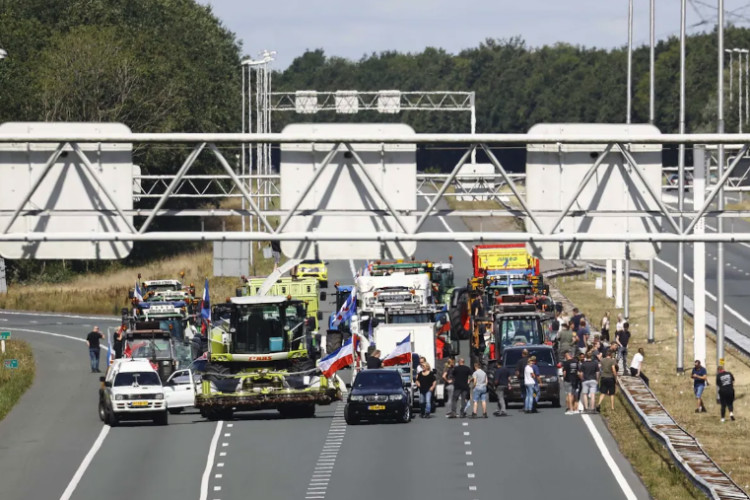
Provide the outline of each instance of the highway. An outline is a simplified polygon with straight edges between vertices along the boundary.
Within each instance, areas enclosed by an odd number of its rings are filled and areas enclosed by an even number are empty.
[[[0,313],[0,327],[13,331],[14,337],[30,341],[36,354],[37,379],[18,405],[0,425],[2,498],[15,499],[153,499],[228,499],[265,498],[319,500],[378,499],[393,497],[467,500],[497,498],[600,498],[604,491],[609,499],[647,499],[649,494],[620,452],[599,416],[564,416],[564,410],[542,407],[538,415],[524,415],[512,408],[509,417],[469,420],[444,418],[445,409],[439,409],[436,418],[404,424],[346,425],[343,420],[343,402],[320,408],[313,419],[280,419],[276,412],[239,413],[229,422],[207,422],[194,412],[172,415],[167,428],[132,422],[113,429],[102,425],[96,414],[98,375],[89,373],[86,347],[82,340],[93,324],[113,326],[115,320]],[[467,248],[445,242],[418,248],[417,257],[441,261],[453,254],[458,284],[465,281],[471,270]],[[365,262],[333,261],[329,267],[329,282],[351,283],[352,272]],[[444,222],[430,218],[427,230],[448,230]],[[460,222],[450,218],[450,230],[463,230]],[[330,301],[323,309],[331,311]]]

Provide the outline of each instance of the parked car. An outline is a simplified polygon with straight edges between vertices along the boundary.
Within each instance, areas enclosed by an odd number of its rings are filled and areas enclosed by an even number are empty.
[[[151,420],[158,425],[167,425],[168,421],[167,405],[165,400],[163,387],[158,373],[148,359],[123,358],[115,360],[108,369],[106,375],[100,378],[102,385],[99,391],[99,397],[98,410],[100,419],[106,424],[114,427],[124,420]]]
[[[551,402],[553,407],[560,407],[560,386],[558,370],[558,365],[553,347],[548,345],[530,345],[526,346],[514,346],[505,348],[503,354],[503,366],[515,367],[522,355],[522,351],[526,348],[529,352],[529,356],[536,356],[537,364],[540,374],[540,402]],[[506,402],[523,402],[520,386],[520,382],[518,377],[512,376],[510,380],[511,384],[511,390],[506,392]]]
[[[345,408],[344,414],[347,424],[355,424],[362,420],[379,420],[390,419],[405,423],[411,422],[411,410],[410,397],[403,383],[401,373],[395,369],[370,369],[359,372],[352,385]]]

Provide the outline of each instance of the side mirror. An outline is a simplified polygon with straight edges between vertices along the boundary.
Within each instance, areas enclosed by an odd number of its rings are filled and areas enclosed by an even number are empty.
[[[320,294],[320,301],[325,301],[327,298],[327,293],[325,291],[321,291]]]
[[[308,317],[306,321],[306,326],[308,330],[314,330],[316,326],[316,322],[315,318],[311,317]],[[320,311],[319,314],[322,314]]]
[[[110,388],[112,387],[112,383],[109,381],[105,381],[104,383],[105,387]]]
[[[322,311],[318,310],[320,311],[317,311],[317,318],[318,320],[322,320],[323,319],[323,315]]]
[[[104,376],[100,376],[99,378],[100,382],[105,382],[105,378]]]

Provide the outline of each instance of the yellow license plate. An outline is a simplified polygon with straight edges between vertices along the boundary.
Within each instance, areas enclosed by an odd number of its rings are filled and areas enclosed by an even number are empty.
[[[147,402],[149,401],[135,401],[131,403],[132,407],[147,407],[149,403]]]
[[[386,409],[385,405],[370,405],[368,408],[368,410],[375,411],[385,410]]]

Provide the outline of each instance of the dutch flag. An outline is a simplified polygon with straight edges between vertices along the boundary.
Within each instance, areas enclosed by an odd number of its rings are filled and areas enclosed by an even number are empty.
[[[411,347],[411,334],[408,334],[407,337],[397,344],[394,350],[385,357],[382,361],[382,366],[394,366],[410,364],[412,363],[411,354],[412,356]]]
[[[318,367],[324,376],[328,378],[332,377],[340,369],[353,364],[354,357],[353,336],[347,339],[339,348],[319,361]]]

